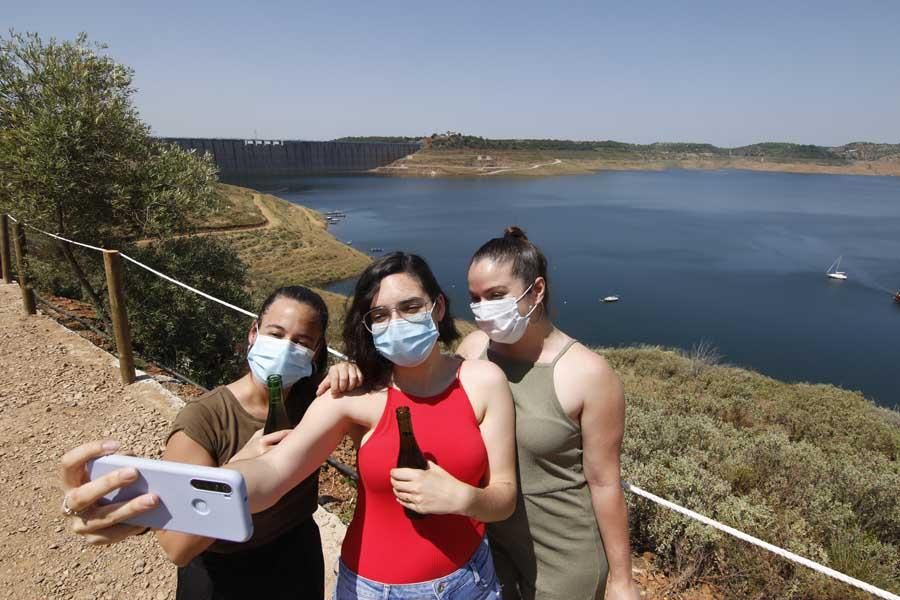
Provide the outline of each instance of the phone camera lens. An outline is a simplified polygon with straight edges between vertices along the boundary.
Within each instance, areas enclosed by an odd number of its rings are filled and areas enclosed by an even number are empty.
[[[192,487],[199,490],[227,494],[231,494],[232,490],[231,486],[226,483],[217,482],[205,480],[193,479],[191,482]]]

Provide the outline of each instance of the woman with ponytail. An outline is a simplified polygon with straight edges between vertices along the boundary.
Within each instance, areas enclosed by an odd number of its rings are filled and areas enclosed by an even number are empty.
[[[519,227],[509,227],[503,236],[489,240],[476,251],[469,264],[468,281],[472,309],[479,330],[468,335],[457,350],[465,358],[487,358],[506,373],[515,403],[520,492],[513,517],[488,526],[497,571],[504,586],[504,598],[588,600],[598,598],[636,600],[640,594],[632,578],[628,522],[620,472],[620,456],[624,425],[624,394],[620,380],[605,359],[556,327],[551,317],[547,258]]]

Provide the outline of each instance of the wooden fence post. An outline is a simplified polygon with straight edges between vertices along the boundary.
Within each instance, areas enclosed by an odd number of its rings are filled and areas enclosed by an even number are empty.
[[[134,360],[131,339],[130,325],[127,316],[125,301],[122,260],[119,252],[115,250],[104,250],[103,255],[110,307],[110,315],[112,320],[119,359],[120,372],[123,383],[127,385],[135,381],[135,373]]]
[[[18,282],[23,298],[23,306],[26,313],[30,315],[36,314],[35,299],[33,291],[29,283],[26,268],[26,240],[22,224],[17,222],[13,224],[13,239],[16,256],[17,266],[17,276]]]
[[[8,284],[12,283],[11,266],[9,232],[8,226],[9,222],[7,214],[3,213],[0,217],[0,269],[2,269],[2,275],[4,283]]]

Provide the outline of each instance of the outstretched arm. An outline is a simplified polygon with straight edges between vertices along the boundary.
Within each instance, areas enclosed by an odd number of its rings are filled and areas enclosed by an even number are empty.
[[[349,416],[349,404],[354,398],[333,398],[329,392],[313,402],[296,428],[276,446],[258,458],[231,462],[222,466],[239,471],[245,478],[251,512],[258,513],[272,506],[285,494],[318,468],[338,445],[351,428],[353,423]]]

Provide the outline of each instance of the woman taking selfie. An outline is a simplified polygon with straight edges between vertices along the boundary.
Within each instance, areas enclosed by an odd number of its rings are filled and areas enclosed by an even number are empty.
[[[328,319],[327,307],[317,294],[299,285],[277,289],[265,300],[248,335],[250,373],[187,404],[179,413],[168,436],[163,460],[209,466],[221,466],[231,460],[260,456],[289,433],[290,429],[261,436],[268,412],[267,376],[276,373],[282,376],[288,415],[293,424],[299,421],[312,401],[326,364],[325,336]],[[319,530],[312,517],[317,507],[318,489],[317,472],[311,471],[308,477],[296,483],[277,504],[253,517],[254,535],[245,543],[224,542],[200,536],[161,530],[157,532],[160,545],[178,568],[177,600],[234,599],[251,597],[282,598],[322,597],[324,590],[324,570]],[[155,507],[159,500],[150,493],[123,504],[97,506],[97,499],[138,479],[134,469],[121,469],[95,481],[86,483],[85,464],[90,459],[114,452],[119,446],[114,442],[92,442],[67,453],[62,460],[62,478],[65,491],[63,511],[69,515],[73,530],[93,544],[109,544],[146,530],[122,523],[129,517]]]

